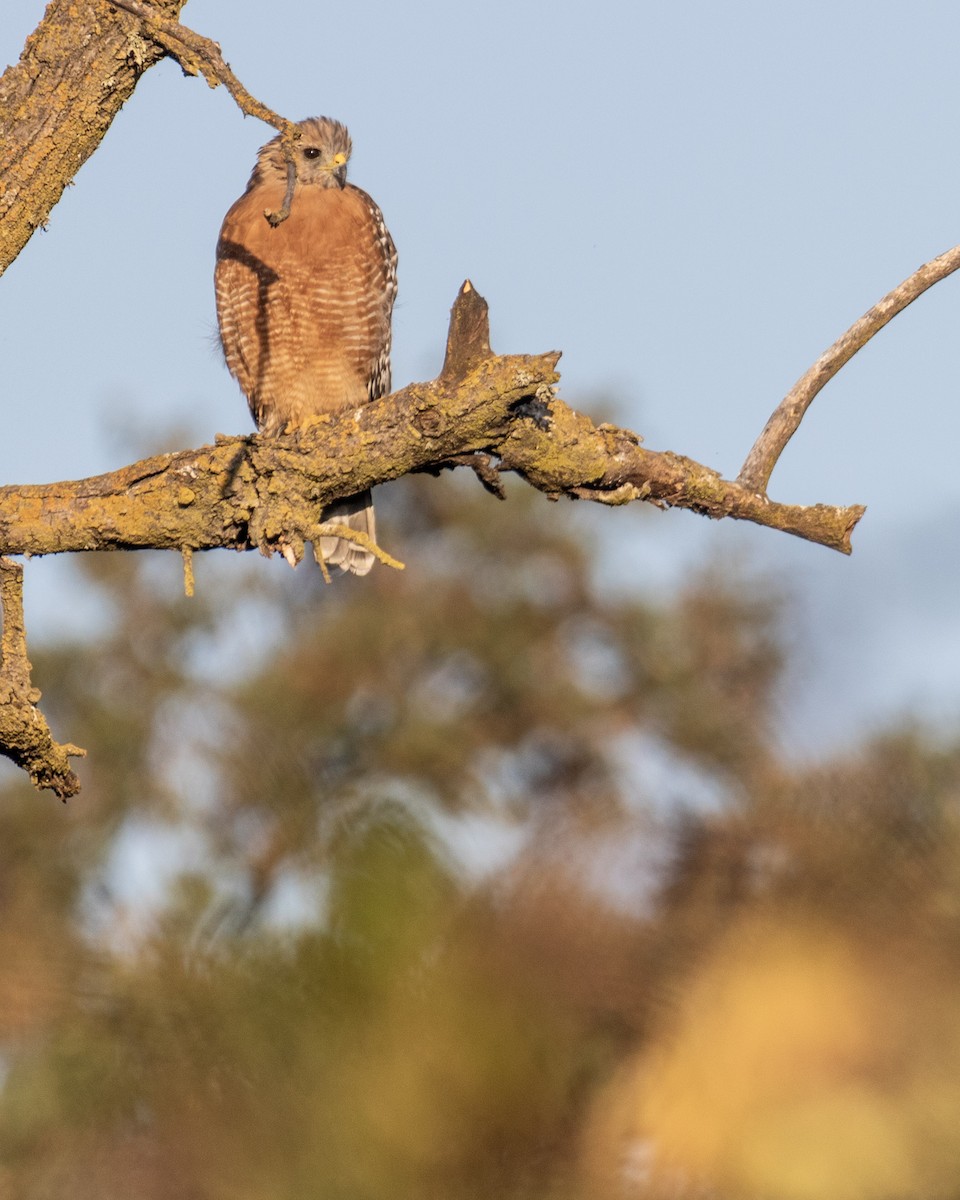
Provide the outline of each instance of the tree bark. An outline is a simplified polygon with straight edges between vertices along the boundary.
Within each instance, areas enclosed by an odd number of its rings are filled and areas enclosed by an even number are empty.
[[[69,758],[83,756],[86,752],[74,745],[60,745],[54,739],[38,706],[42,693],[32,685],[30,663],[27,656],[22,594],[23,567],[0,556],[0,610],[2,614],[2,633],[0,637],[0,751],[28,774],[37,789],[49,789],[64,800],[80,791],[79,780],[69,765]]]
[[[0,76],[0,129],[3,135],[0,162],[0,275],[17,256],[37,228],[45,227],[52,209],[83,163],[96,149],[120,108],[132,93],[141,75],[167,53],[159,44],[144,37],[138,22],[112,8],[106,0],[52,0],[38,28],[29,36],[19,61]],[[153,0],[157,11],[175,19],[186,0]]]
[[[322,417],[294,436],[221,438],[215,445],[153,457],[104,475],[78,481],[0,488],[0,554],[43,554],[91,550],[257,548],[266,553],[292,546],[299,560],[304,542],[317,536],[320,509],[330,502],[415,471],[433,468],[474,453],[491,455],[546,494],[616,504],[645,499],[706,514],[750,520],[849,553],[851,532],[864,509],[778,504],[722,478],[715,471],[680,455],[648,451],[634,432],[609,425],[598,426],[554,396],[559,354],[497,356],[490,350],[486,301],[466,282],[452,310],[446,362],[438,379],[410,386],[356,410]]]

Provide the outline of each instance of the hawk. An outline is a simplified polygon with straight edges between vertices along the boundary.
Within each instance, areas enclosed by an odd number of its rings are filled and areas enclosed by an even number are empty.
[[[294,146],[297,180],[289,217],[274,228],[264,214],[281,208],[287,187],[287,166],[279,136],[262,147],[245,192],[226,213],[216,250],[215,287],[220,338],[227,367],[240,385],[260,431],[271,436],[298,429],[318,415],[352,408],[390,393],[391,316],[397,287],[397,254],[380,209],[368,194],[345,180],[352,146],[346,126],[325,116],[300,121],[301,136]],[[320,519],[344,524],[375,539],[374,511],[369,490],[324,508]],[[320,551],[326,564],[361,576],[370,570],[375,556],[347,539],[320,538]]]

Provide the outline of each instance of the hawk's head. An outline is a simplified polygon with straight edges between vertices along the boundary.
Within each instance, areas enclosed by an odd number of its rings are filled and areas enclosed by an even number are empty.
[[[346,183],[347,165],[352,149],[351,139],[345,125],[326,117],[313,117],[298,123],[301,135],[294,146],[298,182],[304,185],[342,188]],[[279,134],[259,150],[257,163],[247,188],[269,182],[287,181],[287,165]]]

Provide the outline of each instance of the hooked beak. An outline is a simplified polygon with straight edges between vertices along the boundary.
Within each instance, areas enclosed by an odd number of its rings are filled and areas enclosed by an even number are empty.
[[[333,167],[332,171],[333,177],[337,184],[342,189],[345,185],[347,172],[346,165],[347,159],[345,154],[338,152],[333,159]]]

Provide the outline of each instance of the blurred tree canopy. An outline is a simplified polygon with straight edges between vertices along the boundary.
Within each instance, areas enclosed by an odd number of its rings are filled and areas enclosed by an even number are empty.
[[[822,1198],[954,1195],[960,1170],[960,748],[905,729],[830,762],[797,766],[778,747],[775,716],[785,663],[784,601],[755,581],[714,569],[660,606],[598,587],[592,524],[545,519],[546,501],[523,490],[503,506],[462,485],[420,487],[415,480],[390,490],[407,569],[322,588],[317,574],[237,559],[198,562],[198,598],[184,600],[171,558],[127,555],[91,557],[81,568],[108,617],[97,631],[32,653],[60,722],[90,748],[82,799],[61,810],[11,780],[0,809],[0,1196],[81,1200],[339,1200],[684,1196]]]

